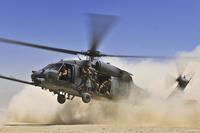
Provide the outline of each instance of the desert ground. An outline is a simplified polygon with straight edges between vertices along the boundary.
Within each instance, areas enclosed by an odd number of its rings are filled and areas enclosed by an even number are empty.
[[[51,125],[25,124],[6,124],[0,127],[0,133],[28,133],[26,132],[33,133],[57,133],[65,133],[63,132],[70,133],[198,133],[200,132],[200,128],[184,127],[137,127],[129,125]]]
[[[194,104],[194,105],[182,103],[177,101],[168,102],[162,101],[163,102],[153,101],[147,100],[149,101],[138,105],[132,104],[127,101],[123,101],[116,103],[109,101],[94,101],[89,104],[83,104],[81,100],[77,98],[77,100],[67,102],[63,105],[59,105],[54,98],[50,96],[45,93],[41,92],[36,89],[33,90],[30,88],[24,90],[18,94],[13,99],[10,103],[10,105],[2,116],[3,119],[0,122],[0,133],[64,133],[62,132],[71,133],[200,133],[200,122],[199,113],[200,111],[199,104]],[[30,98],[24,101],[24,96],[28,96],[26,95],[31,94]],[[37,96],[37,99],[33,98]],[[46,124],[39,124],[44,123]]]

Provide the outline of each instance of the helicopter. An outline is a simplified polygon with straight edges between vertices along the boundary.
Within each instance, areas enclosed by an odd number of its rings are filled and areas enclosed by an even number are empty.
[[[147,93],[142,89],[135,85],[132,78],[132,74],[108,63],[103,62],[98,58],[107,57],[132,58],[144,59],[153,58],[163,59],[169,57],[161,56],[149,56],[127,55],[123,55],[105,54],[97,50],[100,44],[100,43],[104,37],[116,22],[119,19],[115,16],[96,14],[89,14],[90,24],[91,39],[88,51],[82,51],[70,50],[61,48],[51,47],[44,45],[26,42],[5,38],[0,37],[1,44],[11,44],[18,45],[51,51],[56,52],[74,55],[81,55],[86,56],[85,60],[80,59],[78,60],[61,60],[55,63],[48,64],[47,66],[37,71],[32,71],[31,77],[32,81],[26,81],[7,76],[0,75],[0,78],[13,81],[40,87],[43,89],[47,89],[57,95],[57,101],[61,104],[65,103],[66,99],[72,100],[76,97],[80,97],[84,103],[89,103],[93,99],[99,99],[103,98],[112,99],[119,99],[122,97],[127,97],[132,89],[136,90],[136,92],[143,93]],[[94,83],[92,83],[90,79],[86,81],[91,83],[89,83],[80,89],[78,86],[82,85],[83,79],[82,69],[87,65],[96,72],[94,82],[99,84],[99,86],[105,82],[110,80],[110,84],[107,86],[106,93],[95,91]],[[60,79],[60,74],[64,70],[68,73]]]
[[[186,68],[187,64],[185,64],[185,66],[182,64],[177,65],[179,64],[176,65],[178,71],[178,75],[179,76],[175,77],[171,75],[167,75],[170,77],[168,78],[171,78],[173,83],[171,84],[174,84],[174,82],[178,84],[176,86],[175,88],[170,94],[168,97],[169,98],[175,98],[175,96],[177,96],[181,94],[183,91],[184,93],[184,91],[192,79],[194,75],[194,72],[191,72],[191,74],[184,74],[184,72]]]

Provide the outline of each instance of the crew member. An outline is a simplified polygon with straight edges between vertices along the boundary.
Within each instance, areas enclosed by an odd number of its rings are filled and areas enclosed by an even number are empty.
[[[104,81],[100,86],[98,91],[104,95],[109,95],[110,94],[111,84],[111,80],[109,77],[109,79]]]
[[[89,80],[91,80],[92,90],[94,93],[98,93],[99,84],[97,78],[97,74],[96,71],[92,77],[93,78]]]
[[[92,75],[91,66],[89,62],[87,62],[81,70],[81,82],[79,86],[78,84],[78,88],[77,86],[78,90],[80,90],[84,88],[86,92],[87,88],[88,90],[90,80],[92,79]]]
[[[99,87],[99,84],[97,79],[98,75],[97,71],[93,68],[91,66],[89,69],[91,73],[90,74],[89,78],[91,82],[91,91],[95,92],[96,94]]]

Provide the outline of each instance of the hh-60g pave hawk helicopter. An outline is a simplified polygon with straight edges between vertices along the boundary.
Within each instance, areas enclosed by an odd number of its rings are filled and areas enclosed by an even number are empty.
[[[91,98],[97,99],[102,97],[112,99],[116,99],[122,96],[127,96],[130,92],[131,89],[136,89],[140,92],[143,92],[143,89],[141,89],[134,84],[130,73],[108,63],[103,62],[97,59],[103,57],[109,57],[132,58],[167,58],[163,56],[148,56],[122,55],[104,54],[97,50],[101,41],[105,35],[111,28],[116,21],[118,17],[106,15],[89,14],[90,22],[91,40],[89,50],[84,52],[52,47],[14,40],[5,38],[0,38],[0,43],[6,43],[36,48],[46,50],[68,54],[77,55],[83,55],[88,58],[85,60],[62,60],[56,63],[52,63],[41,69],[37,71],[32,71],[31,77],[33,82],[30,82],[6,76],[0,75],[0,79],[1,78],[14,81],[36,86],[40,87],[43,89],[47,89],[57,95],[57,101],[62,104],[68,99],[72,100],[76,96],[81,97],[83,102],[87,103],[90,102]],[[134,85],[134,87],[130,86]],[[68,95],[66,98],[66,94]]]

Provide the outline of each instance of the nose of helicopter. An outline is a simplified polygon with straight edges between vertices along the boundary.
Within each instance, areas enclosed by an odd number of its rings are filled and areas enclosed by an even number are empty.
[[[33,82],[37,83],[41,83],[41,81],[45,79],[45,76],[44,71],[40,72],[41,71],[32,71],[31,78]]]
[[[58,72],[53,71],[49,71],[45,70],[47,71],[41,70],[43,71],[32,71],[32,76],[31,74],[32,81],[36,83],[40,83],[45,80],[47,81],[52,80],[56,80],[58,76]]]

